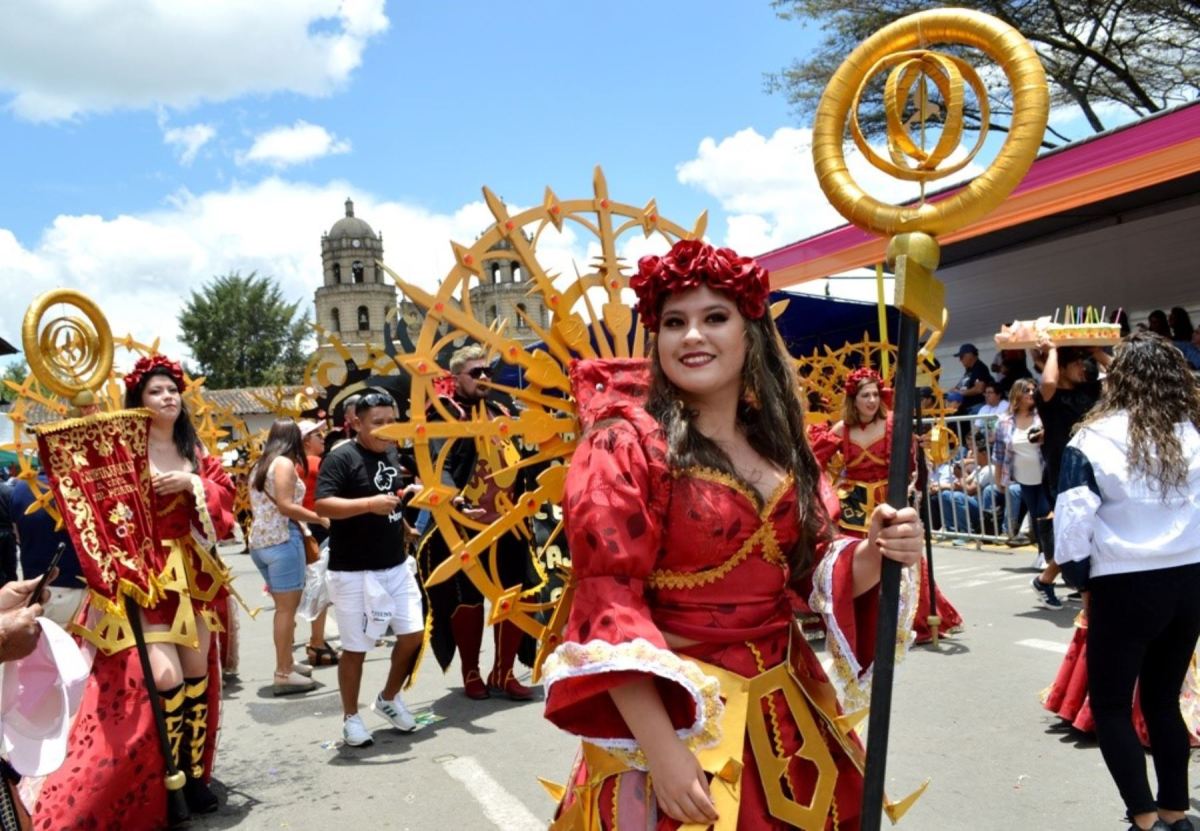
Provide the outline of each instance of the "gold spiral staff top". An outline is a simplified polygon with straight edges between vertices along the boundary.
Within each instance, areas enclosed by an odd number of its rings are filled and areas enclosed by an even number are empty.
[[[96,403],[96,392],[108,380],[113,362],[113,340],[108,321],[95,303],[81,292],[70,289],[55,289],[37,297],[26,312],[22,326],[22,341],[31,372],[41,384],[56,394],[68,399],[76,408]],[[69,306],[82,313],[82,317],[66,313],[58,313],[50,317],[52,307]]]
[[[1045,73],[1033,47],[1013,27],[984,13],[963,9],[933,9],[905,17],[881,29],[857,47],[834,74],[820,102],[813,126],[813,155],[818,180],[829,202],[853,225],[885,235],[909,232],[943,235],[980,219],[1008,196],[1029,169],[1040,146],[1048,116],[1049,96]],[[980,50],[999,66],[1011,87],[1014,115],[1006,138],[991,166],[955,194],[934,204],[921,201],[914,205],[892,205],[867,195],[848,172],[844,151],[844,139],[847,128],[869,162],[895,177],[922,182],[943,177],[962,166],[940,167],[961,139],[964,86],[972,88],[986,116],[986,93],[975,71],[959,58],[928,50],[930,44],[959,44]],[[948,108],[940,140],[931,153],[916,147],[899,116],[906,96],[926,78],[937,88]],[[885,110],[888,114],[889,163],[881,159],[862,138],[856,115],[863,89],[876,74],[891,69],[885,85]],[[916,160],[916,166],[901,164],[900,160]],[[971,155],[981,146],[982,135]]]

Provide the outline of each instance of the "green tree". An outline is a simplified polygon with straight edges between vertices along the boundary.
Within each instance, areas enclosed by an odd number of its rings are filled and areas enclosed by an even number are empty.
[[[28,364],[24,359],[17,358],[10,361],[0,373],[0,403],[13,403],[18,395],[4,381],[10,381],[18,385],[24,382],[30,371]]]
[[[1200,4],[1192,0],[963,0],[953,5],[984,11],[1012,25],[1028,39],[1041,57],[1051,85],[1052,106],[1077,104],[1093,131],[1105,130],[1104,110],[1115,105],[1141,117],[1196,98],[1200,91]],[[778,17],[820,27],[825,37],[812,54],[765,78],[768,91],[785,94],[799,118],[810,122],[826,84],[842,61],[857,44],[883,26],[899,18],[930,7],[921,0],[771,0]],[[988,84],[991,109],[989,129],[1006,131],[1012,107],[1001,75]],[[865,98],[859,115],[865,133],[877,137],[885,131],[884,110],[877,97]],[[979,128],[980,110],[972,105],[964,113],[967,128]],[[1060,141],[1068,138],[1052,128],[1048,133]]]
[[[190,348],[197,364],[196,370],[207,377],[206,386],[217,389],[275,384],[299,383],[304,367],[310,326],[307,312],[299,314],[300,301],[286,303],[275,279],[253,273],[245,277],[234,271],[228,275],[215,277],[198,292],[194,292],[178,317],[182,341]]]

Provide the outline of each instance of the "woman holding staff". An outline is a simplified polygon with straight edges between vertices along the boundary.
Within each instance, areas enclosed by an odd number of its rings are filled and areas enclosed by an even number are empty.
[[[233,485],[216,458],[207,453],[198,438],[182,397],[185,387],[181,366],[157,353],[140,359],[125,379],[127,407],[149,410],[148,448],[152,507],[158,536],[148,564],[151,590],[138,599],[150,662],[175,766],[185,774],[184,794],[191,813],[215,811],[219,804],[208,786],[215,749],[219,699],[219,665],[211,634],[221,628],[215,610],[228,599],[228,573],[211,548],[232,530]],[[125,607],[105,602],[89,590],[88,609],[76,631],[98,650],[80,712],[71,730],[67,762],[46,781],[35,812],[34,828],[157,829],[167,826],[163,759],[152,711],[139,679],[142,675]]]
[[[649,370],[642,361],[580,361],[571,370],[583,434],[568,472],[563,510],[573,563],[574,598],[563,643],[544,663],[548,720],[583,738],[583,748],[553,827],[563,829],[627,827],[675,829],[686,823],[715,824],[716,829],[825,829],[833,816],[843,831],[859,827],[863,753],[849,721],[841,718],[837,694],[794,622],[801,597],[825,617],[846,708],[862,707],[874,648],[876,591],[883,556],[912,565],[922,552],[917,513],[880,506],[871,514],[866,539],[835,537],[819,496],[820,470],[805,438],[801,401],[788,356],[769,313],[767,272],[751,259],[692,240],[677,242],[665,257],[644,257],[632,282],[643,324],[654,334]],[[902,611],[912,615],[911,591]]]

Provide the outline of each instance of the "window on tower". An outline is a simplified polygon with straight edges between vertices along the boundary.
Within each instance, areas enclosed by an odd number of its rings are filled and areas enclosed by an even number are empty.
[[[352,264],[353,283],[360,284],[364,282],[364,267],[362,262],[356,259]]]
[[[524,303],[517,303],[516,308],[519,313],[516,319],[516,328],[519,330],[524,330],[529,328],[526,316],[528,314],[527,309]]]
[[[332,267],[332,273],[334,281],[334,284],[340,284],[342,281],[340,264],[334,263]]]
[[[359,306],[357,310],[358,330],[363,331],[370,330],[370,317],[368,308],[365,306]]]
[[[335,308],[331,312],[331,319],[332,331],[336,333],[341,333],[340,316],[339,309]]]

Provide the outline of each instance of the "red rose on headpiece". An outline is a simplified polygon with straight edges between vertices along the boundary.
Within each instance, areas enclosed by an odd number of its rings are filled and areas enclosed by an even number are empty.
[[[861,367],[848,374],[845,383],[845,392],[847,397],[853,399],[862,386],[874,383],[879,389],[882,396],[885,390],[883,379],[876,371],[868,367]]]
[[[175,382],[179,392],[183,392],[185,388],[184,375],[181,365],[158,353],[148,356],[144,356],[137,361],[132,370],[124,377],[124,383],[127,390],[132,390],[136,388],[147,374],[154,370],[159,369],[165,370]]]
[[[691,289],[703,284],[731,296],[744,316],[756,320],[766,314],[769,291],[768,272],[752,258],[740,256],[731,249],[714,247],[698,240],[679,240],[666,255],[641,257],[637,274],[631,278],[630,286],[638,296],[637,310],[645,326],[652,331],[658,330],[662,302],[668,294]]]

